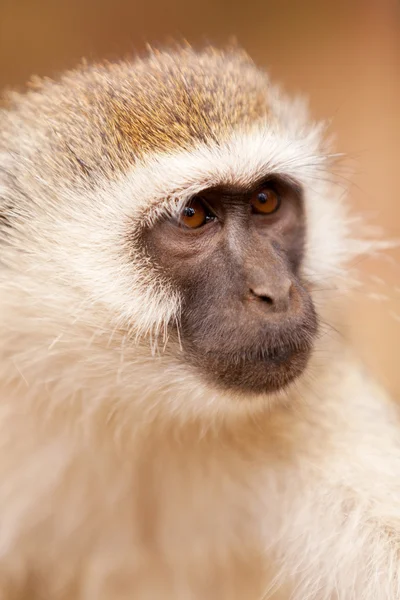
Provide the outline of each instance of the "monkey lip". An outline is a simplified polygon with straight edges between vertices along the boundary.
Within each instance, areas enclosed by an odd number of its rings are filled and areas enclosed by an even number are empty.
[[[256,359],[267,363],[272,363],[278,365],[285,364],[298,354],[309,351],[309,347],[305,345],[303,347],[297,348],[287,345],[286,346],[282,346],[266,348],[263,350],[258,350],[255,356]]]
[[[294,346],[289,344],[271,347],[266,344],[264,347],[232,354],[227,354],[215,352],[205,354],[197,363],[203,373],[207,373],[207,378],[213,381],[214,385],[225,390],[230,389],[236,392],[247,394],[273,393],[284,388],[302,374],[308,362],[312,349],[311,341]]]
[[[237,373],[238,377],[237,382],[239,388],[246,392],[262,393],[275,392],[286,387],[293,381],[302,374],[305,369],[311,354],[312,348],[312,344],[305,344],[300,347],[296,347],[285,346],[278,348],[271,348],[265,349],[265,352],[258,352],[252,361],[247,361],[247,364],[240,366]],[[244,371],[251,373],[251,377],[245,377]]]

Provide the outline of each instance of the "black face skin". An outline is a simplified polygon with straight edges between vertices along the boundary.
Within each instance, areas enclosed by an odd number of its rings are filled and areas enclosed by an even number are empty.
[[[260,182],[251,189],[223,188],[207,190],[197,196],[182,212],[180,220],[163,220],[145,233],[147,250],[151,257],[180,291],[183,298],[181,338],[185,362],[191,364],[214,385],[239,392],[268,393],[282,388],[302,373],[307,363],[317,329],[317,319],[310,296],[299,277],[305,239],[305,220],[300,190],[293,184],[280,177]]]

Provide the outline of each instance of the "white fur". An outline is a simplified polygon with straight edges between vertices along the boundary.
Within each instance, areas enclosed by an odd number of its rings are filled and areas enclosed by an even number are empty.
[[[340,292],[347,288],[345,262],[371,244],[354,239],[341,188],[330,181],[329,168],[332,157],[323,149],[320,126],[308,126],[301,108],[275,96],[272,119],[249,131],[239,131],[218,145],[211,143],[175,153],[152,155],[114,183],[99,181],[95,189],[77,189],[67,181],[52,182],[34,172],[34,160],[18,156],[18,169],[6,153],[2,159],[2,198],[19,202],[19,216],[1,257],[0,306],[1,331],[0,402],[0,596],[6,600],[44,598],[54,600],[258,600],[276,597],[297,600],[397,600],[400,596],[399,554],[400,548],[400,444],[397,413],[387,398],[367,377],[341,341],[331,338],[332,300],[317,289],[327,284]],[[276,172],[303,186],[309,236],[303,274],[312,282],[314,299],[322,319],[329,319],[305,376],[284,393],[258,398],[240,398],[212,390],[180,361],[178,347],[162,338],[171,319],[179,322],[180,295],[154,273],[137,245],[137,229],[175,210],[192,195],[208,186],[223,183],[247,184]],[[24,143],[42,147],[46,140],[28,137]]]

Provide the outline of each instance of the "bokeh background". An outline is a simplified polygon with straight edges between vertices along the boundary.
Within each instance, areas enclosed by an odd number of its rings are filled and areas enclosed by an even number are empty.
[[[367,214],[371,222],[384,228],[386,237],[400,237],[400,3],[396,0],[0,0],[0,86],[20,87],[32,74],[54,76],[61,70],[73,66],[82,58],[116,58],[145,48],[146,43],[165,43],[172,39],[185,39],[194,45],[208,42],[223,45],[234,38],[289,91],[306,93],[310,98],[311,111],[316,118],[333,118],[331,128],[337,135],[337,149],[349,154],[352,170],[349,201]],[[389,251],[386,258],[362,260],[358,266],[365,284],[354,294],[349,311],[349,334],[373,372],[400,399],[400,250]]]

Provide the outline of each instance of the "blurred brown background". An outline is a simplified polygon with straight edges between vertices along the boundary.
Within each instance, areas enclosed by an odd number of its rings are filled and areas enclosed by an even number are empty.
[[[288,91],[303,91],[309,95],[313,114],[319,118],[333,117],[332,130],[338,134],[338,149],[351,154],[356,171],[350,193],[351,201],[356,208],[366,211],[371,221],[384,227],[388,236],[400,237],[399,155],[400,151],[400,3],[396,0],[205,0],[199,1],[173,0],[0,0],[0,86],[20,86],[33,74],[53,76],[62,69],[73,66],[83,56],[92,59],[102,57],[113,58],[144,48],[146,42],[167,42],[169,38],[185,39],[194,44],[210,41],[222,45],[234,37],[258,63],[266,67],[274,79],[283,82]],[[388,259],[365,259],[359,266],[368,285],[355,293],[350,311],[351,334],[363,357],[384,384],[400,399],[400,250],[390,251]]]

